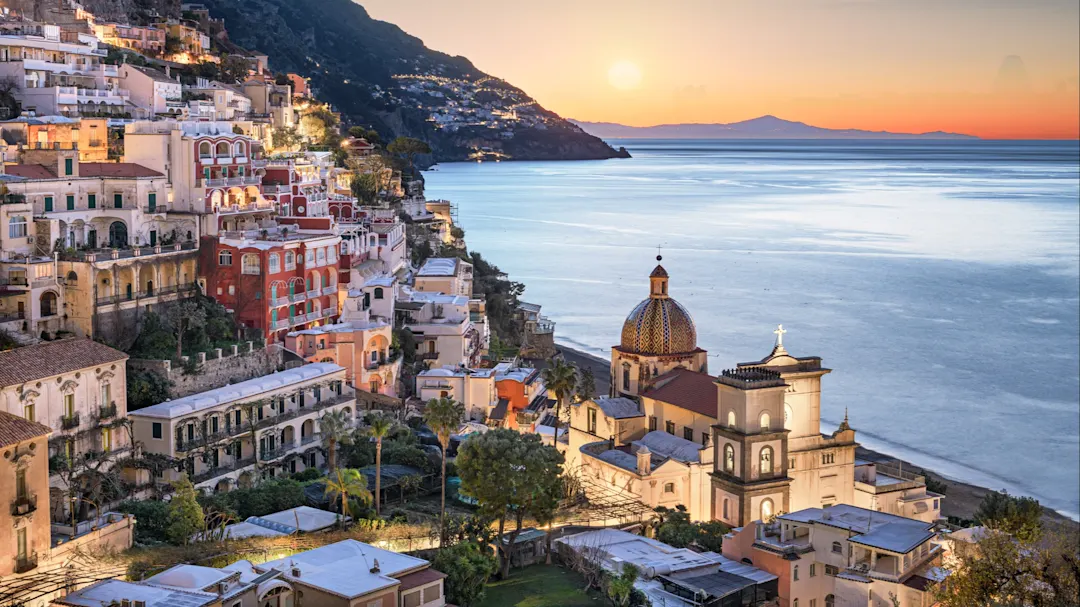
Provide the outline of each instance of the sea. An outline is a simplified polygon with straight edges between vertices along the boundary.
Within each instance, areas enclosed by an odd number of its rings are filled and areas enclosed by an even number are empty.
[[[670,276],[670,293],[691,312],[712,373],[769,355],[781,323],[784,345],[794,356],[819,356],[832,372],[823,379],[822,432],[830,432],[847,415],[860,443],[957,480],[1031,496],[1075,520],[1080,512],[1080,142],[877,140],[611,140],[629,150],[634,158],[595,161],[444,163],[425,173],[427,198],[452,200],[470,248],[526,286],[523,300],[543,305],[543,314],[555,321],[557,342],[607,359],[627,313],[648,294],[648,277],[659,253]]]

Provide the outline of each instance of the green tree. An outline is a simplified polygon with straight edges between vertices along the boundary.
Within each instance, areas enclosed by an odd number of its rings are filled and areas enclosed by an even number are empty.
[[[638,571],[636,567],[629,563],[624,563],[621,571],[619,575],[608,575],[605,587],[605,593],[613,607],[629,607],[634,589],[634,584],[638,577]]]
[[[561,358],[556,358],[552,363],[542,371],[541,376],[547,389],[553,392],[556,398],[556,408],[555,415],[557,423],[561,424],[562,418],[562,408],[568,397],[573,394],[578,383],[577,368],[567,363]]]
[[[303,138],[295,126],[277,128],[272,131],[271,138],[274,148],[280,150],[292,151],[300,147],[303,141]]]
[[[595,378],[591,367],[587,366],[580,370],[576,387],[576,396],[579,401],[591,400],[596,397],[596,387]]]
[[[951,574],[933,592],[940,607],[1014,607],[1025,606],[1056,607],[1075,606],[1080,595],[1080,548],[1075,527],[1045,534],[1039,541],[1024,541],[1001,531],[989,530],[973,543],[954,541]]]
[[[1011,496],[1005,491],[986,493],[975,513],[975,520],[981,525],[1007,533],[1022,541],[1032,541],[1037,540],[1042,530],[1042,508],[1038,501],[1033,498],[1020,496]]]
[[[128,410],[133,411],[169,400],[172,382],[159,372],[148,369],[130,368],[127,373],[126,378]]]
[[[520,531],[525,516],[530,515],[540,520],[549,520],[557,507],[562,485],[561,472],[563,457],[554,447],[544,445],[538,435],[521,433],[507,429],[498,429],[470,438],[460,447],[456,462],[461,481],[461,491],[477,500],[480,512],[498,521],[500,553],[503,579],[509,576],[510,556],[505,549],[505,545],[513,546]],[[506,518],[514,517],[515,526],[504,544]]]
[[[366,477],[356,469],[348,469],[342,468],[334,470],[326,479],[324,494],[332,500],[340,500],[341,508],[341,523],[343,528],[347,516],[351,516],[350,498],[357,498],[365,502],[369,502],[372,496],[367,487]]]
[[[361,139],[365,139],[368,131],[367,129],[361,126],[353,126],[348,129],[348,133],[350,137]]]
[[[193,298],[171,304],[165,309],[163,318],[171,329],[176,340],[176,351],[175,360],[181,360],[183,341],[186,332],[204,328],[206,321],[206,312]]]
[[[367,431],[368,435],[375,439],[376,446],[375,455],[376,474],[375,481],[375,501],[376,515],[381,514],[381,472],[383,441],[390,433],[394,429],[394,424],[392,420],[382,415],[375,415],[370,421]]]
[[[678,505],[674,511],[664,507],[656,507],[656,512],[661,515],[661,522],[658,527],[656,539],[677,548],[686,548],[696,539],[697,533],[689,519],[689,515],[684,506]]]
[[[196,533],[204,530],[205,523],[203,510],[197,500],[197,492],[185,473],[179,480],[173,483],[174,494],[168,506],[166,537],[173,544],[188,544]]]
[[[250,65],[247,59],[241,56],[235,55],[222,55],[220,63],[220,77],[221,81],[231,84],[237,83],[247,78],[250,69]]]
[[[378,181],[376,176],[372,173],[363,173],[355,172],[350,185],[350,189],[353,196],[364,205],[370,205],[374,203],[378,194]]]
[[[446,544],[445,513],[446,481],[446,454],[449,446],[451,435],[459,429],[465,416],[464,404],[447,397],[429,400],[424,412],[424,419],[431,431],[435,433],[441,448],[441,490],[440,513],[440,547]]]
[[[390,153],[403,158],[407,160],[411,174],[415,173],[415,162],[416,156],[424,154],[430,154],[432,151],[431,147],[425,142],[416,138],[406,137],[397,137],[387,145],[386,150]]]
[[[469,607],[483,601],[487,582],[497,569],[498,565],[497,559],[474,542],[463,542],[442,549],[437,553],[432,563],[432,568],[443,573],[447,576],[444,582],[446,597],[449,602],[462,607]]]
[[[329,470],[334,471],[337,466],[337,453],[339,445],[346,445],[352,443],[351,421],[343,409],[324,413],[320,418],[320,428],[322,443],[327,452],[327,462]]]

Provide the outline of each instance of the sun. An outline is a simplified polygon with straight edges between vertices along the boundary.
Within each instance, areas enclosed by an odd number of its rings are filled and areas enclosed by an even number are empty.
[[[642,74],[637,65],[632,62],[623,60],[617,62],[611,66],[608,72],[608,79],[610,84],[614,87],[621,90],[629,90],[637,88],[640,84],[642,79]]]

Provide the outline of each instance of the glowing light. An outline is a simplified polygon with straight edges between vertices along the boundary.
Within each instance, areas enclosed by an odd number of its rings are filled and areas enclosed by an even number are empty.
[[[640,85],[642,78],[642,74],[637,65],[629,61],[619,61],[611,66],[608,72],[608,79],[610,84],[614,87],[621,90],[630,90],[636,88]]]

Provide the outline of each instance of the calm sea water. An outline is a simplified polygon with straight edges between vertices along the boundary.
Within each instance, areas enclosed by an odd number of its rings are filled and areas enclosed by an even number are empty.
[[[470,246],[527,286],[525,299],[542,304],[563,343],[607,358],[627,312],[648,293],[647,281],[659,244],[671,279],[671,293],[691,311],[712,372],[769,354],[777,323],[786,328],[785,345],[795,356],[820,355],[833,372],[823,380],[823,431],[831,431],[847,411],[861,443],[965,481],[1030,495],[1075,518],[1080,508],[1080,145],[1076,142],[788,142],[622,140],[635,158],[605,161],[469,163],[445,164],[426,174],[428,197],[454,200]]]

